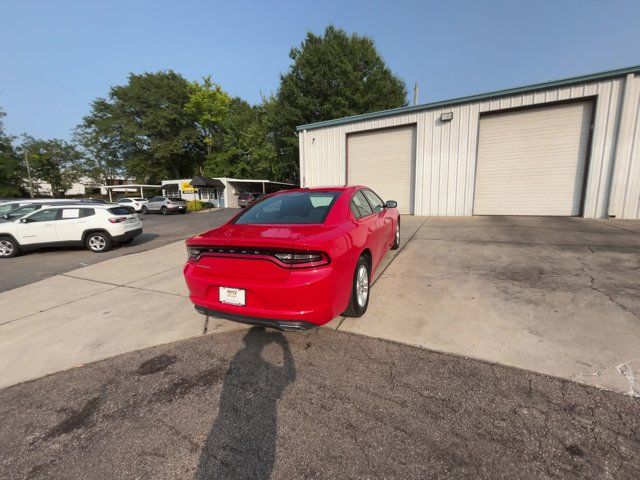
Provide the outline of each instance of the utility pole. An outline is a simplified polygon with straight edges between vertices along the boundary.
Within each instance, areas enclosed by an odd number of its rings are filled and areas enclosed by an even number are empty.
[[[31,174],[30,167],[28,159],[27,150],[25,149],[23,150],[24,154],[24,160],[26,165],[28,177],[30,197],[34,198],[33,188],[33,184]]]
[[[416,81],[414,85],[413,100],[413,104],[414,106],[417,105],[418,99],[418,82]]]

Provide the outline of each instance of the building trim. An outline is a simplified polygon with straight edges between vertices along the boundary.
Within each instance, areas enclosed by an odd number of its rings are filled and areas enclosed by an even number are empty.
[[[401,107],[387,110],[351,116],[303,125],[296,127],[297,131],[309,130],[340,125],[391,116],[411,113],[477,102],[521,93],[538,91],[556,87],[568,86],[618,77],[640,73],[640,65],[578,76],[519,87],[496,91],[418,105]]]

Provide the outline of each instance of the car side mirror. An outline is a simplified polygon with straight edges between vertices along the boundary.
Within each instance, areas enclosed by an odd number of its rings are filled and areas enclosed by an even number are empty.
[[[8,219],[10,218],[9,215],[10,214],[3,214],[2,217],[4,219]]]
[[[28,219],[26,218],[20,218],[19,221],[19,223],[28,223]]]
[[[385,208],[397,208],[397,202],[393,200],[387,200],[385,204]]]

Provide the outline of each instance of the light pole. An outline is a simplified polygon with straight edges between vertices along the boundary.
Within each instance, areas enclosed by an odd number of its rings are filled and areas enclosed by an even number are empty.
[[[27,170],[29,185],[29,190],[31,199],[32,198],[34,198],[33,188],[33,184],[31,174],[30,167],[28,159],[27,150],[25,149],[23,150],[24,154],[24,158]]]

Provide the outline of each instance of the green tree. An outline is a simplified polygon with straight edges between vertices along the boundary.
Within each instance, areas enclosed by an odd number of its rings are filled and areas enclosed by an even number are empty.
[[[22,186],[23,180],[23,164],[20,160],[12,144],[13,138],[5,133],[2,119],[6,114],[0,108],[0,197],[20,196],[23,192]]]
[[[407,104],[407,93],[405,83],[392,73],[377,50],[372,39],[355,34],[348,35],[344,30],[329,25],[322,36],[309,32],[300,46],[291,50],[289,55],[293,62],[287,73],[281,75],[280,86],[268,110],[270,127],[284,171],[297,171],[298,161],[298,143],[294,128],[298,125],[403,106]]]
[[[194,118],[197,126],[203,137],[206,146],[207,154],[211,154],[214,148],[215,138],[220,132],[228,112],[231,100],[228,94],[222,90],[220,86],[212,81],[210,75],[204,78],[202,83],[195,81],[189,84],[189,98],[185,106],[185,111]]]
[[[114,155],[111,159],[120,159],[129,175],[146,182],[156,182],[162,179],[187,177],[193,175],[204,158],[204,143],[193,117],[185,112],[184,106],[189,100],[189,83],[180,75],[170,70],[153,73],[130,74],[126,85],[111,87],[107,100],[100,98],[93,102],[91,114],[84,118],[81,129],[88,128],[95,136],[104,149]]]
[[[21,146],[22,153],[27,155],[31,170],[31,174],[36,188],[38,182],[43,182],[51,185],[51,195],[56,196],[63,196],[66,190],[70,189],[74,182],[78,181],[83,173],[82,164],[84,158],[75,145],[59,139],[43,140],[26,136]]]
[[[74,136],[75,140],[82,148],[84,156],[84,163],[83,167],[86,176],[92,180],[96,185],[107,185],[112,184],[115,178],[126,176],[124,165],[123,151],[118,147],[120,146],[112,120],[111,116],[103,114],[109,110],[103,105],[94,108],[93,114],[85,118],[82,124],[76,127]]]
[[[235,97],[231,102],[228,113],[223,123],[215,150],[208,154],[204,167],[205,174],[212,176],[225,176],[241,178],[279,178],[280,174],[278,170],[279,163],[274,145],[271,140],[264,107],[252,107],[245,101]]]

